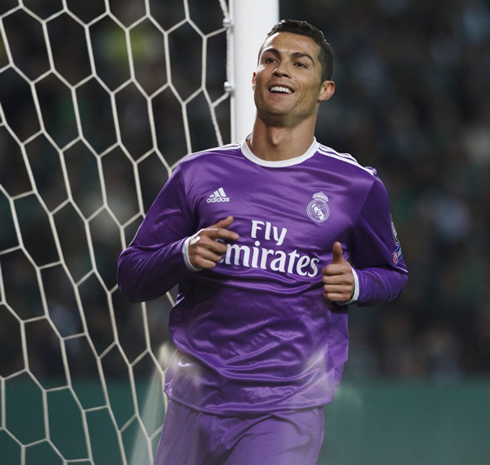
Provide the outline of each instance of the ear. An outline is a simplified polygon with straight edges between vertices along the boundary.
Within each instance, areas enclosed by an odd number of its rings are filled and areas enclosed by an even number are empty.
[[[332,97],[335,91],[335,85],[334,81],[328,80],[321,82],[321,86],[320,93],[318,98],[318,102],[326,101]]]
[[[253,72],[252,79],[252,89],[255,90],[256,78],[256,72]]]

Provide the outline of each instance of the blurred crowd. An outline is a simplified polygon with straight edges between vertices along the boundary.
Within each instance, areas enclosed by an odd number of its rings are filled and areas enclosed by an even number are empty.
[[[79,4],[33,1],[21,9],[14,0],[0,4],[3,27],[0,44],[0,377],[12,376],[26,368],[38,378],[64,379],[78,375],[128,376],[128,365],[136,374],[150,372],[157,363],[166,364],[162,344],[168,342],[167,320],[172,297],[167,296],[142,306],[129,304],[118,292],[115,273],[118,254],[132,238],[144,214],[178,160],[186,153],[229,142],[230,106],[222,85],[226,80],[226,38],[220,1],[214,0],[208,6],[189,0],[187,11],[182,0],[149,1],[151,17],[146,14],[144,1],[111,0],[109,16],[103,0]],[[377,377],[426,378],[448,381],[490,373],[490,131],[490,5],[488,0],[281,0],[281,17],[307,20],[323,30],[334,51],[336,95],[321,106],[316,139],[338,151],[351,153],[361,164],[375,167],[389,192],[393,216],[409,270],[409,284],[398,301],[371,309],[350,307],[351,349],[345,376],[364,379]]]

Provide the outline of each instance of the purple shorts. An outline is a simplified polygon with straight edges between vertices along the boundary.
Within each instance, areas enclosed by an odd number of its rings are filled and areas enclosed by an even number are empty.
[[[197,411],[170,400],[165,419],[162,434],[157,448],[154,465],[313,465],[317,463],[323,439],[324,425],[324,414],[323,407],[305,410],[278,412],[272,414],[248,415],[241,417],[217,416]]]

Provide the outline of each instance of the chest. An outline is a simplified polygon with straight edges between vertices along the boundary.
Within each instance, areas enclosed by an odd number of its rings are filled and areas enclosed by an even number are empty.
[[[337,173],[330,173],[313,168],[301,167],[292,167],[288,169],[264,169],[258,166],[252,169],[224,170],[218,168],[215,173],[208,171],[201,181],[196,182],[193,191],[193,204],[200,223],[199,228],[207,227],[230,215],[234,216],[234,221],[230,229],[240,234],[239,244],[270,249],[280,249],[289,253],[293,252],[313,254],[319,257],[326,251],[330,252],[333,242],[340,241],[347,245],[350,232],[355,223],[364,196],[350,179]]]

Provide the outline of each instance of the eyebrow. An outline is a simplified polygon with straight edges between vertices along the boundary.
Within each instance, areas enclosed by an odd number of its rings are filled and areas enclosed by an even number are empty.
[[[306,58],[310,60],[315,66],[316,64],[313,58],[308,54],[300,52],[296,52],[292,53],[292,58]],[[274,48],[267,48],[262,51],[262,54],[266,53],[264,52],[269,52],[276,56],[276,57],[280,57],[281,53],[280,51]]]

